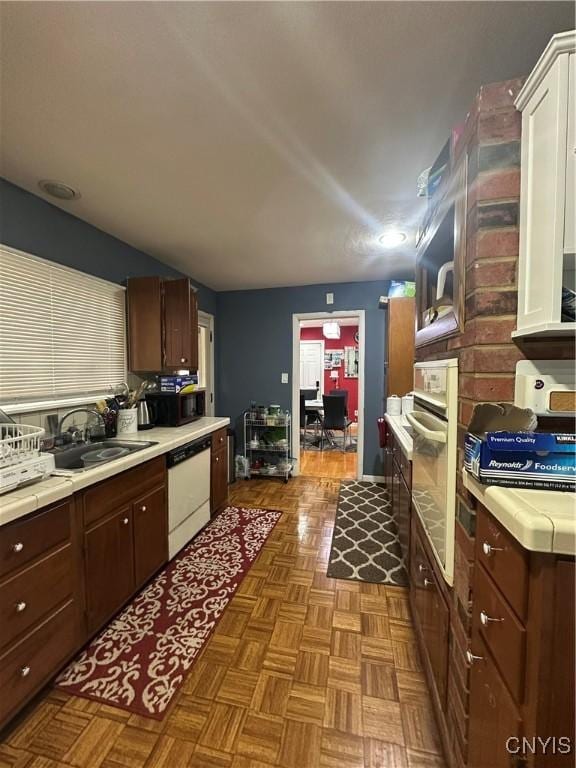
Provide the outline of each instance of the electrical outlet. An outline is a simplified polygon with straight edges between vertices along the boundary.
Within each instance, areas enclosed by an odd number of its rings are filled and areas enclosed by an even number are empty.
[[[288,384],[289,382],[289,375],[287,372],[283,372],[281,375],[281,383],[284,384]]]
[[[334,303],[334,293],[326,293],[326,304],[329,305],[333,305]]]

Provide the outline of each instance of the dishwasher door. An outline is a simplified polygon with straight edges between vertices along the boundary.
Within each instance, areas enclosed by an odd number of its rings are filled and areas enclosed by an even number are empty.
[[[210,521],[210,473],[211,469],[210,450],[206,449],[168,469],[169,538],[169,555],[170,559],[193,538],[200,529]]]

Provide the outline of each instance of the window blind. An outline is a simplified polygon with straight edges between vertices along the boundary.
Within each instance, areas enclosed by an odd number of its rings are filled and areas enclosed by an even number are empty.
[[[126,342],[125,291],[123,287],[64,266],[0,245],[0,403],[30,400],[52,400],[68,396],[107,392],[110,387],[126,379]]]

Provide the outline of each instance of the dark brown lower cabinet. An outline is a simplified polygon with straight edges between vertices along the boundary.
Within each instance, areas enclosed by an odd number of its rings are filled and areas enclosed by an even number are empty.
[[[510,750],[514,750],[519,746],[518,738],[521,734],[521,718],[519,712],[498,671],[486,646],[480,637],[476,637],[473,644],[475,653],[478,657],[472,665],[470,680],[468,763],[469,768],[511,768],[513,755]]]
[[[80,533],[74,500],[68,499],[1,527],[0,534],[0,730],[23,706],[58,670],[84,642],[82,579]]]
[[[228,497],[228,467],[227,428],[222,428],[212,433],[211,444],[211,496],[210,505],[211,515],[215,514],[226,504]]]
[[[461,624],[455,619],[463,613],[457,590],[449,587],[442,579],[417,514],[412,515],[410,581],[410,602],[417,636],[449,768],[574,768],[575,720],[575,590],[575,564],[574,557],[528,551],[479,503],[476,509],[476,530],[470,610]],[[469,637],[462,629],[470,627]]]
[[[134,561],[136,585],[144,584],[168,559],[168,541],[166,488],[162,486],[141,497],[133,503],[132,508],[134,535]]]
[[[440,585],[439,577],[426,550],[419,522],[415,513],[412,520],[410,568],[410,596],[415,626],[420,639],[425,664],[429,678],[433,679],[437,698],[440,703],[442,710],[446,709],[447,680],[450,615],[448,605]]]
[[[395,508],[395,515],[398,528],[399,541],[407,566],[409,565],[410,522],[411,500],[411,493],[398,467],[398,481],[395,487],[397,494]]]
[[[89,635],[94,633],[120,608],[133,592],[135,584],[134,571],[133,517],[131,506],[126,506],[114,512],[84,532],[84,567],[85,571],[87,627]]]
[[[383,452],[383,461],[384,481],[390,495],[391,509],[397,525],[400,545],[408,568],[410,556],[410,530],[411,508],[411,462],[405,456],[392,431],[388,429],[387,442]]]

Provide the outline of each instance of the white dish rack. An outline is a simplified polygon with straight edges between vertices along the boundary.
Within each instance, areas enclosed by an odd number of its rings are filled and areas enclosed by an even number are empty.
[[[41,440],[45,433],[44,429],[36,426],[2,422],[0,426],[0,494],[13,490],[19,486],[44,479],[55,469],[54,458],[51,454],[41,453]]]

